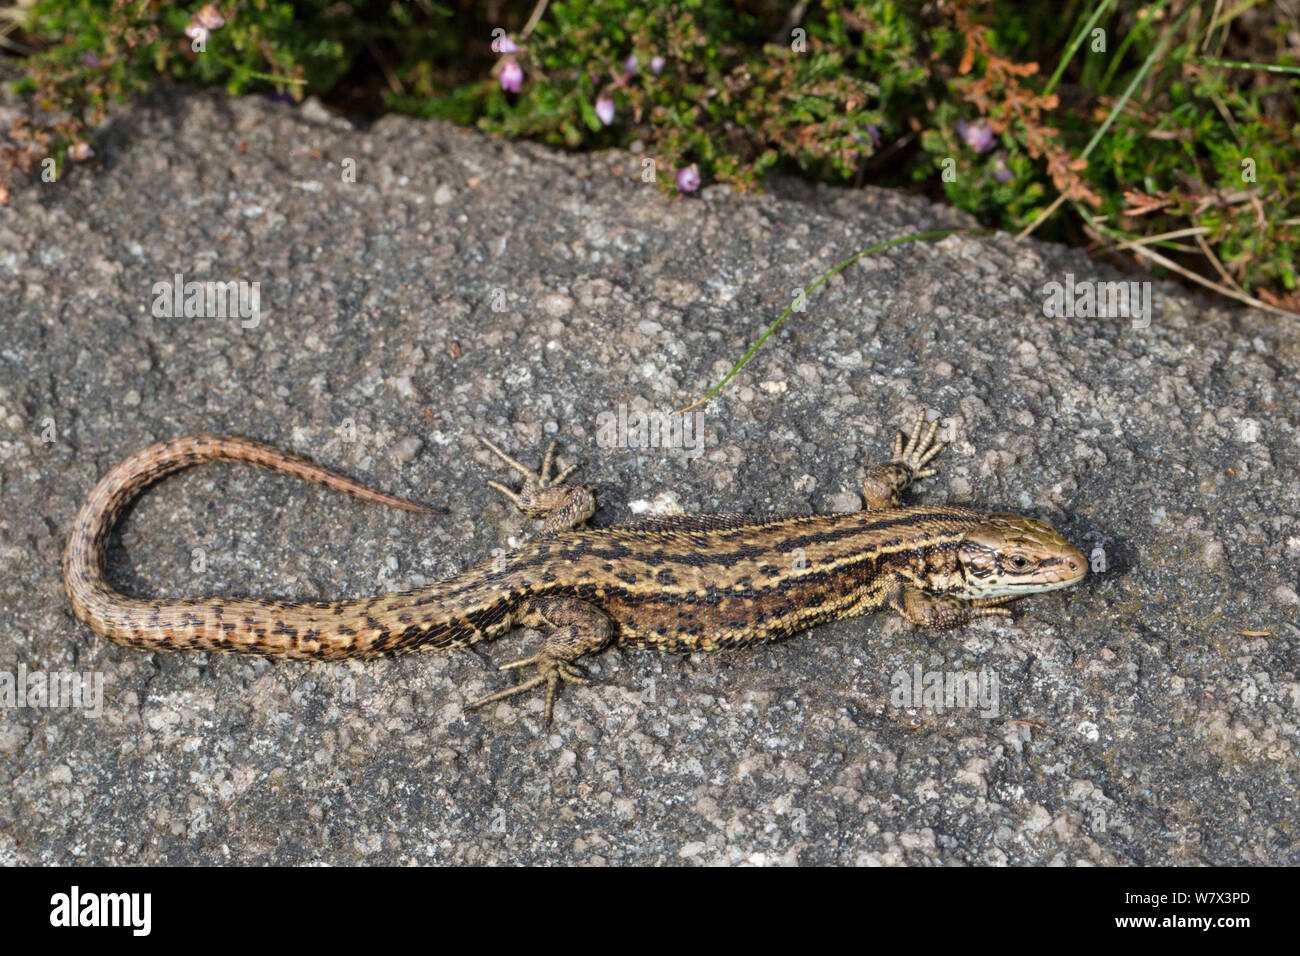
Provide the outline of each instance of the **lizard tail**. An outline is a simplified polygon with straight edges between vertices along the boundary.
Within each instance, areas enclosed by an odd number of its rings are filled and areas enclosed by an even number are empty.
[[[146,649],[198,649],[317,659],[387,653],[350,625],[368,602],[361,601],[314,604],[219,598],[206,598],[164,602],[132,599],[111,588],[105,576],[105,557],[109,533],[122,510],[143,488],[165,475],[191,465],[212,461],[243,462],[345,492],[359,498],[406,510],[428,513],[443,511],[380,492],[301,457],[258,442],[230,436],[199,435],[160,442],[129,457],[107,472],[87,497],[74,522],[63,558],[64,584],[75,613],[95,632],[125,645]]]

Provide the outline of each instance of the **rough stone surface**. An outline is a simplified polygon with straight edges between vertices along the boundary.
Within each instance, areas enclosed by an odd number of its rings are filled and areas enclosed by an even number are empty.
[[[360,132],[263,100],[172,93],[121,112],[97,145],[97,159],[56,185],[27,185],[0,215],[0,672],[94,671],[103,676],[102,716],[31,706],[0,709],[0,863],[383,862],[1168,864],[1297,862],[1300,508],[1296,325],[1156,283],[1153,321],[1044,318],[1042,286],[1049,281],[1120,278],[1074,251],[1001,237],[906,244],[865,258],[817,291],[704,412],[704,454],[599,445],[600,413],[679,407],[714,385],[801,289],[856,250],[897,235],[968,223],[956,214],[902,195],[779,184],[771,195],[664,199],[629,155],[569,156],[439,125],[390,118]],[[467,713],[466,702],[511,680],[492,667],[528,651],[536,636],[519,632],[490,647],[367,663],[289,664],[219,655],[141,653],[95,639],[71,614],[58,575],[63,538],[82,499],[105,468],[154,440],[200,431],[226,431],[277,443],[391,491],[451,507],[443,519],[393,512],[252,469],[210,465],[171,477],[147,492],[120,525],[109,556],[114,583],[134,595],[230,594],[317,600],[411,587],[464,569],[532,529],[482,483],[502,472],[472,438],[484,432],[530,462],[553,435],[599,493],[598,525],[653,511],[811,512],[855,508],[862,471],[921,406],[943,417],[954,441],[916,498],[1037,514],[1107,562],[1079,588],[1021,601],[1015,616],[936,635],[883,614],[830,626],[774,646],[683,658],[615,650],[591,662],[593,685],[563,692],[553,728],[540,734],[538,698]],[[236,318],[155,318],[153,285],[184,278],[260,282],[261,321],[247,329]],[[896,673],[996,673],[997,711],[899,705]]]

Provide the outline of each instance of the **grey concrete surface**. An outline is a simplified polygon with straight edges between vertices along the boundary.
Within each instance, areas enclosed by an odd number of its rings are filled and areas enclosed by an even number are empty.
[[[909,232],[969,224],[957,214],[902,195],[779,184],[770,195],[667,199],[641,180],[637,155],[573,156],[395,117],[362,132],[271,101],[172,92],[120,111],[97,146],[97,159],[57,184],[29,184],[0,215],[0,673],[90,672],[102,678],[102,714],[30,705],[0,708],[0,863],[1298,864],[1299,354],[1296,324],[1157,284],[1149,328],[1123,318],[1045,318],[1046,282],[1121,278],[1075,251],[1000,237],[909,244],[866,258],[826,285],[704,412],[704,454],[601,445],[596,421],[622,406],[668,411],[712,386],[795,294],[856,249]],[[591,662],[592,685],[563,692],[553,728],[541,733],[536,697],[468,713],[466,702],[511,680],[493,667],[529,650],[537,636],[519,632],[480,651],[431,652],[371,663],[295,664],[220,655],[141,653],[96,639],[72,616],[57,572],[66,531],[84,495],[111,464],[156,439],[219,430],[277,443],[393,492],[449,506],[446,518],[393,512],[252,469],[210,465],[170,477],[147,492],[119,526],[110,554],[113,582],[133,595],[198,596],[207,593],[318,600],[405,588],[455,573],[532,530],[482,483],[502,473],[472,439],[483,432],[530,462],[553,435],[599,493],[598,525],[659,509],[801,513],[854,507],[861,474],[921,406],[944,418],[954,444],[911,498],[1040,515],[1106,564],[1076,589],[1020,601],[1015,616],[936,635],[884,613],[820,629],[775,646],[683,657],[612,651]],[[153,315],[154,283],[185,279],[260,283],[260,321]],[[996,674],[996,708],[902,706],[896,674]]]

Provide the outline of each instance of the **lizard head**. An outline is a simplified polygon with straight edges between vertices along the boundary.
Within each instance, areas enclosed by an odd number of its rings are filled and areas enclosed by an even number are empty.
[[[973,599],[1033,593],[1057,589],[1075,584],[1085,576],[1087,567],[1086,557],[1045,522],[1010,514],[989,514],[963,536],[957,551],[963,585],[962,598]]]

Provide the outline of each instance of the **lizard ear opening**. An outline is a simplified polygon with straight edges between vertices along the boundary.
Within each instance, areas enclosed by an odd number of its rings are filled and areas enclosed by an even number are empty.
[[[958,560],[969,584],[974,584],[987,579],[996,573],[998,566],[998,550],[1004,542],[1003,538],[994,530],[981,523],[964,535],[958,549]]]

